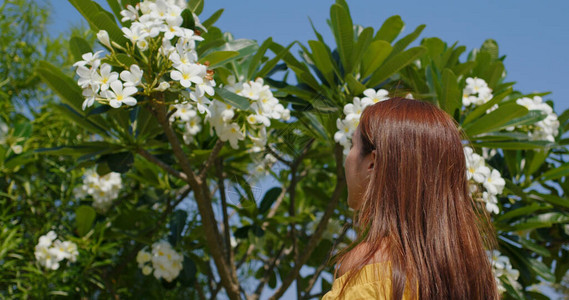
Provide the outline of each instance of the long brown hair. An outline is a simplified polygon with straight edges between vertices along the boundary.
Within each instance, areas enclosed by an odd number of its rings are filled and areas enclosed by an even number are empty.
[[[431,103],[396,97],[366,107],[362,113],[359,125],[359,137],[362,145],[360,157],[364,157],[372,151],[376,150],[373,173],[363,197],[361,206],[354,214],[354,228],[357,233],[357,239],[335,256],[333,260],[343,262],[348,256],[355,257],[352,271],[356,274],[366,265],[378,250],[383,249],[391,267],[391,299],[402,299],[406,287],[417,299],[498,299],[499,295],[485,247],[492,248],[496,243],[488,215],[471,197],[466,172],[466,164],[462,141],[465,136],[458,129],[457,122],[446,113]],[[366,243],[364,255],[354,255],[355,246],[360,243]],[[340,296],[348,282],[356,276],[350,276],[341,288]]]

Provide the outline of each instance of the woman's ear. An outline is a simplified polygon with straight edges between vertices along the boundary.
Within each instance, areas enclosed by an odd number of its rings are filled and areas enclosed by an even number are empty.
[[[376,149],[372,150],[369,157],[370,157],[370,160],[368,164],[368,171],[372,171],[374,169],[374,165],[376,157]]]

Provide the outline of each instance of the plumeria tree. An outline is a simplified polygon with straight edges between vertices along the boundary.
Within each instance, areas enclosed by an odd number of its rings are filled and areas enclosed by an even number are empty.
[[[2,249],[0,260],[10,256],[10,273],[5,295],[40,297],[48,292],[54,295],[97,297],[210,298],[259,299],[268,284],[271,299],[280,298],[294,283],[297,299],[317,298],[330,289],[331,257],[349,242],[352,213],[345,202],[346,192],[343,163],[352,135],[364,107],[396,95],[432,102],[451,114],[465,133],[465,151],[472,194],[490,214],[498,233],[499,248],[487,250],[503,295],[519,299],[544,297],[530,288],[540,281],[560,281],[567,270],[567,173],[563,134],[568,128],[569,111],[556,115],[551,101],[543,102],[544,94],[525,94],[514,90],[514,83],[508,82],[497,44],[490,40],[461,60],[465,46],[449,45],[437,38],[423,38],[418,46],[409,46],[419,37],[425,25],[398,39],[404,24],[398,15],[387,19],[379,29],[354,25],[346,1],[339,0],[331,6],[329,24],[335,40],[329,44],[314,27],[315,40],[300,43],[298,56],[289,51],[294,44],[283,46],[268,38],[262,42],[235,38],[214,25],[223,10],[202,17],[203,0],[108,0],[109,12],[92,0],[69,0],[87,21],[98,43],[76,33],[69,40],[70,64],[46,57],[34,71],[60,97],[46,121],[38,117],[36,129],[52,133],[59,126],[65,138],[44,138],[11,155],[4,168],[41,186],[44,179],[25,173],[40,160],[48,161],[53,171],[42,173],[54,184],[40,199],[50,209],[36,210],[33,204],[26,206],[24,216],[48,210],[45,224],[28,225],[30,236],[18,229],[18,200],[32,197],[25,180],[8,184],[5,223],[14,223],[1,233],[9,246]],[[21,287],[24,278],[37,283]],[[17,249],[21,240],[29,250]]]

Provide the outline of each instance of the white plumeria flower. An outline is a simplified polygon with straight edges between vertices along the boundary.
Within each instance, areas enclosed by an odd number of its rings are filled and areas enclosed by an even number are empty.
[[[149,15],[142,15],[138,23],[133,23],[133,25],[140,26],[140,30],[146,34],[146,37],[154,38],[158,36],[161,32],[161,28],[163,28],[163,23],[159,20],[154,19]]]
[[[191,92],[190,95],[190,99],[194,101],[200,114],[204,114],[204,112],[207,116],[211,116],[211,112],[209,108],[211,105],[212,101],[203,95],[201,96],[196,95],[196,93]]]
[[[150,35],[142,29],[144,28],[138,23],[131,25],[131,28],[123,27],[121,29],[123,32],[125,37],[127,37],[131,42],[135,43],[141,40],[145,40],[145,38]]]
[[[205,39],[202,37],[194,34],[194,31],[190,29],[184,28],[182,28],[182,34],[178,42],[188,49],[195,49],[195,42],[198,41],[202,41]]]
[[[223,130],[222,131],[219,135],[220,140],[225,141],[229,140],[231,147],[235,149],[238,149],[238,141],[240,140],[244,140],[244,135],[241,129],[237,123],[231,123],[231,124],[224,126]]]
[[[359,119],[363,110],[363,107],[362,107],[360,98],[356,97],[353,98],[353,103],[349,103],[344,106],[344,113],[346,116],[346,120]]]
[[[185,132],[186,132],[191,135],[194,136],[201,131],[201,126],[200,121],[201,123],[201,119],[198,115],[194,115],[185,125]]]
[[[155,3],[153,8],[150,14],[151,17],[156,19],[165,20],[168,15],[169,6],[165,1],[161,0],[157,0]]]
[[[389,99],[388,92],[388,91],[384,89],[380,89],[376,91],[372,89],[367,89],[362,93],[367,97],[365,97],[361,99],[361,103],[364,108],[375,103]]]
[[[214,88],[216,84],[214,80],[210,80],[204,79],[202,83],[198,84],[196,84],[196,93],[201,96],[203,96],[205,94],[212,96],[214,95]]]
[[[141,84],[141,80],[142,78],[143,72],[138,65],[134,64],[133,63],[130,67],[130,71],[125,70],[120,73],[120,77],[124,82],[124,86],[137,86]]]
[[[184,49],[178,44],[176,47],[172,49],[171,54],[170,53],[169,58],[172,62],[174,67],[178,68],[183,65],[188,65],[194,64],[196,63],[198,59],[197,54],[195,51],[191,50],[192,51],[187,51]]]
[[[484,183],[486,179],[490,174],[490,169],[485,166],[485,161],[481,156],[476,153],[472,153],[469,157],[466,157],[467,167],[467,177],[469,180],[472,179],[479,183]]]
[[[486,203],[486,210],[491,213],[498,214],[499,212],[499,208],[497,205],[498,201],[496,196],[485,191],[482,196],[483,199]]]
[[[490,175],[491,176],[488,176],[484,182],[484,186],[486,189],[490,194],[495,195],[501,194],[505,185],[505,181],[501,176],[500,172],[498,170],[494,169],[493,169]]]
[[[193,106],[189,103],[184,103],[180,104],[176,104],[172,105],[177,109],[171,116],[171,120],[175,120],[173,119],[178,118],[184,122],[188,122],[189,120],[197,115],[197,111],[193,110]]]
[[[126,8],[126,10],[123,10],[119,13],[124,17],[120,20],[123,22],[130,21],[134,21],[138,19],[138,10],[131,5],[127,5]]]
[[[142,250],[141,250],[137,253],[136,260],[138,264],[140,268],[141,267],[146,263],[151,261],[152,257],[150,253],[146,251]]]
[[[104,51],[100,50],[94,53],[90,52],[83,54],[82,57],[83,60],[77,62],[73,64],[74,67],[81,66],[89,65],[93,68],[97,68],[100,62],[99,55]]]
[[[191,86],[192,82],[198,84],[203,83],[203,77],[205,74],[205,66],[196,64],[189,65],[182,65],[176,70],[171,71],[171,77],[173,80],[180,81],[180,83],[183,87],[188,88]]]
[[[477,78],[476,77],[472,78],[468,77],[466,80],[467,85],[465,89],[467,90],[469,94],[479,93],[479,91],[485,88],[488,88],[487,84],[483,79]]]
[[[109,64],[103,63],[105,64],[102,64],[100,69],[100,73],[93,73],[92,75],[94,83],[99,84],[100,86],[101,91],[106,91],[112,83],[117,81],[119,76],[120,75],[116,72],[111,71],[111,67]]]
[[[132,95],[138,92],[137,88],[130,86],[123,87],[123,83],[119,81],[115,81],[111,83],[111,87],[112,91],[108,90],[104,92],[107,99],[109,99],[109,105],[115,108],[119,107],[124,103],[125,105],[132,106],[136,105],[137,101]]]
[[[349,139],[351,139],[351,135],[353,134],[353,122],[348,121],[339,119],[338,118],[336,124],[339,131],[336,132],[334,136],[334,140],[339,143],[343,144]]]
[[[99,85],[93,81],[96,74],[96,70],[90,69],[86,67],[83,65],[78,65],[76,71],[76,72],[79,77],[78,81],[78,85],[82,87],[82,88],[86,88],[92,85],[97,87],[97,91],[99,89]]]
[[[263,89],[262,85],[256,82],[252,82],[248,83],[244,83],[243,86],[242,90],[240,94],[243,96],[248,98],[252,100],[258,100]]]
[[[164,33],[164,37],[169,40],[174,39],[172,38],[181,36],[185,35],[181,27],[183,20],[181,16],[179,16],[175,18],[167,18],[166,23],[163,28]]]
[[[154,270],[154,276],[158,279],[163,278],[167,281],[170,282],[176,278],[179,274],[183,267],[183,256],[175,251],[168,242],[164,241],[160,241],[152,245],[152,259],[151,259]]]
[[[82,91],[82,95],[87,98],[83,101],[82,108],[84,111],[87,107],[91,107],[94,104],[95,100],[98,95],[97,93],[99,89],[98,85],[90,85],[92,86],[86,88]]]

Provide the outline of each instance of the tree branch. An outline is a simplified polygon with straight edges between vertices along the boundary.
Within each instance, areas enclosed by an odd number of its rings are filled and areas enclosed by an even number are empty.
[[[207,160],[204,164],[199,174],[199,178],[204,181],[208,170],[215,159],[216,159],[224,144],[224,142],[218,139]]]
[[[331,217],[339,201],[339,199],[346,185],[346,183],[343,168],[343,155],[341,146],[339,144],[335,144],[335,151],[337,183],[332,195],[331,199],[321,220],[319,223],[315,232],[311,237],[303,251],[302,255],[294,262],[294,267],[287,275],[278,289],[269,299],[277,299],[281,297],[291,284],[297,277],[301,268],[306,262],[319,242],[327,226],[329,218]]]
[[[218,246],[222,243],[222,239],[218,230],[217,224],[211,203],[211,196],[209,188],[206,181],[197,176],[193,170],[190,162],[182,147],[180,142],[176,134],[170,125],[167,115],[166,106],[153,101],[152,112],[163,129],[169,142],[172,146],[172,150],[188,180],[187,181],[194,192],[194,196],[196,200],[200,214],[207,244],[216,266],[221,279],[221,283],[225,288],[230,299],[240,299],[240,289],[236,273],[231,271],[234,269],[224,257],[223,250]],[[163,96],[162,92],[156,95],[160,101]]]
[[[307,287],[304,291],[305,297],[302,298],[306,299],[310,296],[307,296],[313,287],[321,273],[326,267],[326,262],[330,259],[332,252],[330,251],[327,256],[325,261],[316,269],[316,271],[311,278],[308,283]],[[334,242],[331,249],[334,249],[343,239],[347,232],[351,227],[352,226],[345,226],[343,230],[336,240]]]
[[[183,173],[176,170],[169,165],[164,162],[156,157],[146,150],[141,148],[137,149],[137,151],[138,155],[139,154],[147,160],[155,164],[170,174],[187,182],[188,181],[188,177]]]
[[[273,257],[270,262],[269,266],[265,269],[264,275],[260,280],[260,281],[254,293],[248,300],[255,300],[259,299],[260,296],[264,286],[269,280],[270,277],[273,271],[274,267],[278,265],[280,261],[280,257],[284,249],[285,249],[286,243],[285,242]]]

